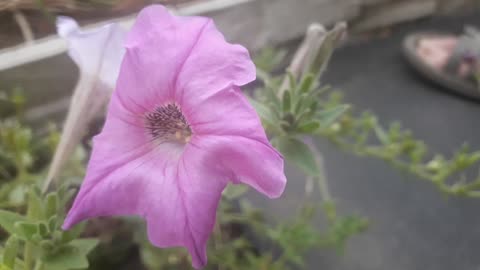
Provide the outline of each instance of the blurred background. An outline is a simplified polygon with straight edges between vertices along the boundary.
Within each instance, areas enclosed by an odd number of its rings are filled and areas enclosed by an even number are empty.
[[[22,88],[27,102],[27,118],[34,125],[41,127],[48,121],[63,119],[74,86],[77,80],[78,70],[65,53],[66,45],[55,35],[55,17],[60,14],[74,17],[84,26],[116,19],[128,26],[141,7],[155,2],[167,5],[180,14],[196,14],[213,17],[216,23],[229,40],[247,46],[253,54],[264,47],[278,47],[291,52],[295,51],[308,25],[314,21],[327,25],[346,20],[349,25],[349,36],[335,54],[322,81],[344,92],[347,102],[359,110],[374,112],[384,124],[397,120],[438,152],[447,155],[466,142],[474,149],[480,149],[480,106],[477,101],[457,95],[440,85],[431,82],[405,61],[401,48],[406,36],[419,31],[430,31],[459,35],[467,25],[480,27],[480,8],[477,0],[166,0],[162,1],[130,0],[0,0],[0,88],[6,92]],[[343,255],[328,251],[322,254],[311,254],[311,269],[399,270],[412,269],[450,270],[455,269],[480,269],[480,214],[480,199],[446,198],[429,184],[397,171],[381,161],[369,159],[360,159],[342,152],[325,142],[317,142],[324,155],[327,174],[339,208],[347,212],[355,212],[373,221],[368,231],[349,242]],[[257,203],[279,217],[294,212],[297,199],[304,194],[304,184],[291,182],[282,204],[258,198]],[[287,168],[288,179],[303,177],[294,170]],[[285,61],[278,69],[283,69],[289,61]]]
[[[128,27],[132,23],[136,13],[144,6],[154,3],[165,4],[180,14],[190,15],[195,14],[209,16],[213,18],[228,40],[242,44],[254,52],[266,47],[286,46],[292,49],[296,47],[310,23],[317,22],[328,26],[340,21],[347,21],[349,25],[349,38],[346,43],[359,42],[390,37],[396,29],[409,26],[421,25],[432,18],[441,18],[438,25],[432,25],[432,30],[441,31],[446,27],[457,33],[461,32],[468,16],[473,17],[478,5],[477,0],[299,0],[295,1],[287,0],[39,0],[0,0],[0,86],[7,89],[18,87],[35,90],[27,91],[27,99],[31,108],[49,102],[61,107],[60,100],[69,96],[77,75],[73,63],[63,54],[66,50],[66,43],[55,36],[55,19],[59,14],[73,17],[82,25],[87,27],[113,20],[120,22]],[[29,97],[30,92],[43,92],[41,96]],[[38,67],[47,63],[51,68],[47,70]],[[47,117],[55,117],[55,109],[47,111],[54,114]]]

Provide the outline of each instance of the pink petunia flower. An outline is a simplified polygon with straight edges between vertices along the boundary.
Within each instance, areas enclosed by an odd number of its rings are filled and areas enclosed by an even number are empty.
[[[271,198],[279,197],[285,188],[286,180],[283,170],[283,158],[270,144],[262,127],[259,118],[238,87],[255,80],[255,68],[245,48],[227,43],[210,18],[198,17],[178,17],[171,15],[163,6],[155,5],[146,8],[140,13],[134,26],[126,40],[126,51],[115,90],[111,99],[105,125],[101,133],[94,138],[94,145],[84,182],[64,223],[64,229],[68,229],[78,222],[91,217],[119,215],[137,215],[146,219],[148,236],[151,242],[158,247],[185,246],[191,254],[194,268],[202,268],[207,262],[206,248],[207,241],[214,227],[216,211],[222,192],[228,183],[245,183]]]

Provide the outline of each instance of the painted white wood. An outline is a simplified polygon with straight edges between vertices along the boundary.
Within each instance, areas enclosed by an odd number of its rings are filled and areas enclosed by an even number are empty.
[[[356,19],[355,29],[368,29],[426,16],[437,10],[451,6],[450,2],[469,3],[478,0],[404,0],[400,1],[396,0],[208,0],[210,1],[200,0],[198,2],[188,3],[172,8],[172,12],[183,15],[204,15],[212,17],[229,41],[241,43],[250,49],[257,49],[272,43],[277,43],[300,37],[310,23],[317,22],[323,24],[331,24],[338,21]],[[46,38],[37,40],[33,45],[22,45],[0,50],[0,71],[9,69],[29,63],[34,62],[66,52],[66,42],[56,36],[51,36]],[[134,23],[135,15],[85,26],[86,29],[114,21],[128,28]]]
[[[6,70],[18,66],[32,62],[34,62],[60,54],[66,52],[67,48],[66,42],[61,38],[55,35],[53,35],[45,38],[36,40],[32,45],[20,45],[0,50],[0,71]],[[186,5],[171,10],[175,13],[183,15],[196,15],[211,12],[217,12],[221,10],[232,8],[237,5],[255,1],[258,0],[213,0],[209,1],[203,1]],[[100,25],[111,22],[117,22],[124,27],[128,29],[132,26],[136,15],[134,15],[89,25],[82,28],[85,29],[94,28]]]

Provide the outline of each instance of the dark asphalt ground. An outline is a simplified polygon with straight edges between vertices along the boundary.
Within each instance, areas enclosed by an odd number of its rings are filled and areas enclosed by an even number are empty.
[[[311,269],[374,270],[469,270],[480,269],[480,199],[446,198],[429,184],[397,171],[381,161],[356,157],[342,152],[325,142],[321,142],[331,188],[343,212],[360,214],[370,219],[371,225],[368,232],[351,240],[343,257],[331,254],[313,258]],[[401,43],[406,34],[420,30],[436,30],[459,33],[465,24],[480,27],[480,13],[431,18],[393,28],[389,37],[350,44],[338,50],[325,77],[324,81],[345,91],[347,101],[360,110],[368,110],[376,114],[383,124],[398,120],[407,128],[412,130],[416,137],[425,141],[434,151],[449,155],[466,141],[475,149],[480,149],[480,104],[447,93],[439,87],[424,80],[408,67],[401,54]]]
[[[354,270],[480,270],[480,199],[447,198],[428,183],[394,169],[383,161],[357,157],[339,150],[325,141],[319,141],[324,156],[330,187],[342,214],[356,213],[368,218],[371,223],[368,231],[350,240],[343,257],[330,250],[311,255],[310,270]],[[447,17],[431,18],[393,28],[391,36],[352,43],[338,49],[324,78],[325,82],[343,90],[347,101],[360,111],[368,110],[377,115],[383,124],[399,120],[405,128],[412,130],[416,137],[425,141],[433,151],[448,155],[467,141],[474,149],[480,149],[480,104],[448,93],[417,75],[404,61],[401,51],[401,43],[406,34],[420,30],[436,30],[459,33],[465,24],[480,26],[480,13]],[[286,209],[295,209],[304,193],[304,182],[301,175],[287,168],[289,181],[287,191],[281,202],[259,200],[273,213],[283,216]]]

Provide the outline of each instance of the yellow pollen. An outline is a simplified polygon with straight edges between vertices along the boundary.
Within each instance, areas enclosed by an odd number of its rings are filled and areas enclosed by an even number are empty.
[[[175,134],[175,136],[177,140],[181,140],[182,136],[182,135],[181,131],[176,131]]]

